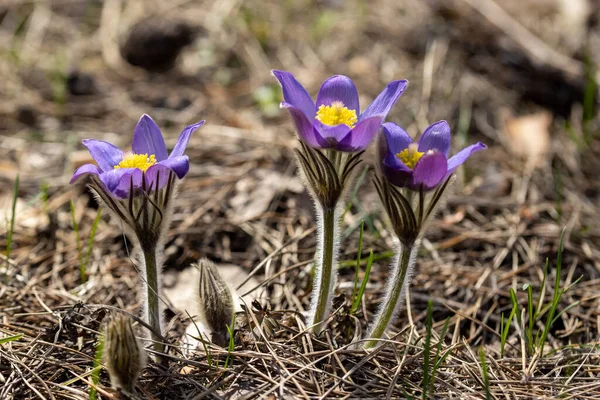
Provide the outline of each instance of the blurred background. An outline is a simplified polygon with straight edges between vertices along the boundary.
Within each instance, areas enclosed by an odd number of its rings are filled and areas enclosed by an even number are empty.
[[[356,81],[364,107],[391,79],[409,79],[410,87],[389,117],[415,134],[435,120],[449,119],[456,135],[486,137],[488,144],[514,145],[513,151],[527,153],[531,138],[548,141],[538,130],[558,135],[567,125],[575,141],[591,139],[591,121],[595,115],[596,66],[600,60],[599,2],[595,0],[514,0],[282,1],[201,1],[103,0],[3,0],[0,10],[1,87],[0,132],[11,139],[37,139],[41,141],[68,141],[81,133],[97,138],[104,134],[129,135],[140,114],[147,112],[169,131],[203,118],[208,120],[207,134],[226,135],[232,127],[245,140],[259,137],[283,143],[293,138],[288,116],[278,108],[281,93],[269,71],[275,68],[291,71],[314,94],[326,76],[345,73]],[[41,166],[49,176],[55,176],[56,161],[47,156],[48,165],[26,163],[39,174]],[[29,173],[28,166],[16,157],[20,169]],[[3,153],[1,159],[15,161],[15,155]],[[12,147],[6,140],[1,145],[6,152]]]
[[[598,201],[600,196],[597,91],[600,39],[599,0],[349,0],[222,1],[82,0],[3,0],[0,6],[0,208],[4,222],[12,199],[11,190],[18,172],[21,179],[17,209],[31,212],[34,199],[49,198],[44,219],[21,213],[15,245],[22,249],[55,247],[57,228],[71,229],[67,203],[75,189],[82,230],[91,227],[96,206],[81,184],[72,190],[67,184],[75,167],[91,161],[80,140],[87,138],[103,139],[127,148],[137,119],[146,112],[162,127],[171,147],[185,125],[204,119],[208,123],[193,135],[188,151],[193,165],[181,191],[167,252],[167,266],[179,270],[202,255],[250,268],[291,238],[306,233],[304,243],[276,262],[285,266],[311,257],[314,241],[308,232],[313,222],[313,208],[296,175],[292,151],[297,142],[288,113],[278,108],[282,95],[270,69],[290,70],[314,96],[323,80],[334,74],[347,74],[357,83],[363,108],[393,79],[409,79],[410,86],[388,117],[416,137],[430,123],[445,118],[453,128],[454,149],[481,139],[490,149],[473,157],[459,176],[458,189],[431,234],[431,258],[439,260],[438,249],[455,250],[447,259],[480,268],[532,264],[554,254],[561,226],[568,226],[569,249],[580,257],[580,265],[591,278],[600,274]],[[365,219],[376,250],[387,251],[390,240],[379,217],[379,206],[366,175],[362,175],[363,188],[354,192],[345,238],[355,233],[360,220]],[[111,244],[112,254],[125,257],[120,231],[100,230],[98,242]],[[12,254],[31,267],[43,263],[25,251]],[[348,258],[356,248],[355,237],[347,245]],[[55,239],[40,242],[40,231]],[[368,153],[365,166],[373,162],[373,155]],[[307,274],[301,284],[309,291]]]

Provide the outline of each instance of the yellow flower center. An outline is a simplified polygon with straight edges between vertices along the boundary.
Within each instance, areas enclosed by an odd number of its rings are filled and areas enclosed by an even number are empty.
[[[344,124],[351,128],[353,128],[357,121],[357,114],[355,110],[348,109],[342,102],[336,101],[329,106],[323,105],[319,106],[316,117],[316,119],[326,125],[332,126],[342,124]]]
[[[141,154],[135,154],[131,153],[126,155],[125,155],[123,159],[119,164],[114,167],[114,169],[127,168],[136,168],[142,170],[144,173],[148,168],[156,163],[155,155]]]
[[[414,169],[415,166],[419,159],[426,153],[418,151],[418,143],[412,143],[407,148],[400,152],[395,155],[410,169]]]

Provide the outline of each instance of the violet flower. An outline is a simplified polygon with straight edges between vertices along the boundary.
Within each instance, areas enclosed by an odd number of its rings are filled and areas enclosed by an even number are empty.
[[[356,87],[350,78],[340,75],[331,76],[322,84],[315,103],[302,85],[289,72],[273,70],[273,73],[281,85],[284,99],[280,107],[288,109],[294,122],[301,143],[300,148],[295,150],[300,171],[305,183],[315,202],[317,218],[317,246],[312,298],[307,320],[308,325],[313,332],[319,334],[324,329],[329,318],[333,292],[337,278],[337,265],[340,241],[340,226],[343,200],[364,151],[379,131],[385,118],[408,84],[406,80],[393,81],[385,88],[364,112],[360,113],[359,99]]]
[[[90,177],[90,189],[96,194],[99,201],[112,212],[135,245],[140,270],[143,276],[140,280],[143,286],[141,303],[143,318],[150,328],[157,362],[163,349],[163,315],[160,299],[161,291],[162,253],[169,224],[172,207],[172,200],[175,194],[176,179],[182,179],[189,171],[189,159],[184,153],[191,135],[197,129],[204,124],[203,120],[184,129],[169,156],[162,134],[155,122],[147,115],[142,115],[134,131],[132,153],[126,153],[108,142],[97,140],[83,140],[98,165],[86,164],[76,170],[71,180],[71,184],[85,176]]]
[[[388,181],[397,186],[417,190],[422,186],[424,191],[432,190],[447,179],[452,173],[474,153],[486,148],[485,144],[479,142],[465,148],[449,159],[451,138],[450,133],[450,128],[447,122],[442,120],[431,125],[424,131],[416,144],[404,129],[395,123],[384,123],[382,127],[383,133],[380,137],[379,147],[382,171]]]
[[[92,156],[98,165],[86,164],[78,168],[69,182],[73,183],[81,177],[87,175],[96,175],[106,191],[118,199],[124,199],[130,197],[130,186],[137,190],[142,187],[142,176],[145,175],[147,188],[155,187],[158,180],[158,187],[162,189],[167,183],[167,177],[171,171],[181,180],[189,171],[189,159],[184,153],[191,135],[194,131],[203,125],[204,121],[186,127],[182,132],[172,152],[168,154],[162,134],[158,126],[148,115],[144,114],[135,127],[131,153],[124,152],[112,144],[105,141],[92,139],[84,140],[83,144],[88,148]]]
[[[446,121],[439,121],[428,127],[415,144],[411,138],[401,127],[393,123],[383,123],[383,132],[380,136],[379,147],[381,169],[374,183],[395,235],[395,246],[393,259],[384,298],[367,334],[368,340],[363,343],[363,349],[373,349],[381,343],[380,339],[391,325],[403,303],[404,293],[408,288],[426,222],[439,204],[453,172],[475,152],[487,148],[481,141],[469,146],[448,159],[450,148],[450,128]],[[413,202],[414,191],[418,193]]]
[[[336,75],[325,80],[320,89],[315,104],[306,90],[289,72],[273,70],[274,75],[282,86],[284,101],[280,106],[289,110],[297,130],[300,139],[313,148],[330,149],[346,152],[353,152],[365,150],[379,130],[382,123],[393,106],[408,85],[408,81],[404,80],[392,81],[361,114],[357,90],[351,79],[342,75]]]

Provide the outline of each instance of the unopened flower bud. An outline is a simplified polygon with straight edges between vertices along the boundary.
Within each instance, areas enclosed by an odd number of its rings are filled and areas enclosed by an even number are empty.
[[[113,388],[121,390],[126,393],[131,394],[135,393],[135,384],[140,374],[146,363],[146,354],[140,342],[135,336],[131,318],[119,313],[113,315],[110,319],[105,330],[105,338],[103,354],[104,362],[109,374]]]
[[[230,289],[219,273],[216,265],[207,259],[203,259],[198,262],[197,266],[200,271],[199,290],[200,320],[212,333],[211,341],[216,344],[224,347],[228,341],[228,332],[227,327],[232,324],[235,309],[232,294]]]

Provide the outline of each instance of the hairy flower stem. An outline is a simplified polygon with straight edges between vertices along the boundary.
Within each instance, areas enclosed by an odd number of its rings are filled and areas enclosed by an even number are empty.
[[[153,245],[149,243],[141,243],[141,265],[145,283],[144,281],[147,297],[147,301],[144,311],[144,320],[151,326],[151,338],[153,342],[153,347],[156,352],[161,353],[165,350],[162,341],[162,317],[160,308],[159,287],[159,275],[161,268],[157,253],[162,248],[157,243]],[[160,355],[155,356],[157,362],[160,361]]]
[[[410,275],[415,264],[416,255],[419,245],[418,240],[410,244],[403,244],[398,241],[396,256],[394,259],[394,273],[389,281],[386,291],[386,296],[381,305],[374,322],[367,337],[373,339],[380,339],[388,328],[402,303],[401,298],[410,279]],[[363,348],[368,349],[375,348],[379,342],[378,340],[369,340],[364,343]]]
[[[339,218],[339,214],[337,208],[329,209],[317,203],[318,229],[318,246],[317,253],[318,257],[316,265],[313,286],[313,293],[312,304],[309,316],[309,325],[315,325],[312,329],[315,334],[319,334],[325,326],[324,322],[328,317],[332,293],[336,278],[336,258],[339,247],[339,234],[338,230]]]

